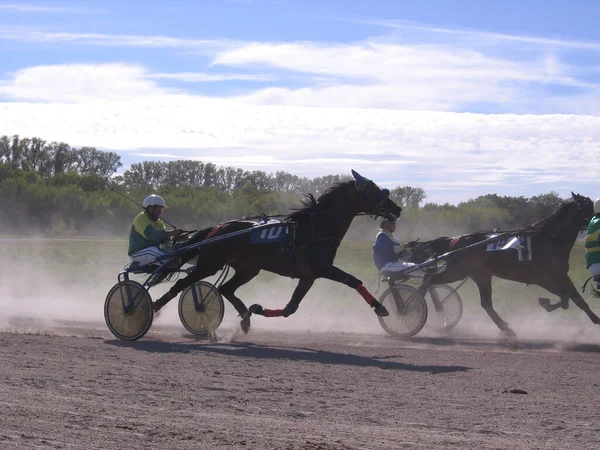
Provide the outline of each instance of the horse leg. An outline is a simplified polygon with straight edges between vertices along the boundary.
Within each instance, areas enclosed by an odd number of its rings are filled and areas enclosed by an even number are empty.
[[[250,307],[250,312],[267,317],[287,317],[293,314],[297,310],[300,303],[314,283],[315,279],[313,278],[300,278],[297,286],[290,300],[284,309],[267,309],[258,304],[255,304]]]
[[[567,310],[568,304],[568,300],[572,299],[575,304],[586,313],[592,322],[597,325],[600,325],[600,318],[594,313],[575,287],[566,273],[563,276],[552,278],[546,283],[540,284],[540,286],[552,293],[560,297],[560,301],[555,304],[550,304],[548,299],[538,298],[540,305],[550,313],[560,307]]]
[[[488,315],[491,318],[501,331],[501,335],[508,337],[516,337],[516,333],[510,328],[507,322],[500,318],[500,317],[493,307],[492,296],[492,278],[490,274],[486,273],[474,273],[470,276],[479,288],[481,305]]]
[[[376,299],[364,286],[361,280],[358,279],[352,275],[332,265],[327,267],[322,267],[315,273],[320,277],[324,278],[344,284],[356,290],[361,295],[368,305],[372,307],[378,316],[388,316],[389,314],[385,307],[379,303]]]
[[[245,334],[248,332],[250,327],[250,318],[251,314],[243,302],[235,295],[235,291],[241,286],[247,283],[252,279],[257,276],[261,269],[248,266],[242,267],[234,267],[235,273],[233,277],[225,283],[219,287],[219,291],[233,306],[239,314],[242,319],[240,325]]]
[[[586,313],[592,322],[596,325],[600,325],[600,318],[594,313],[575,287],[570,279],[568,279],[569,283],[569,296],[578,307]]]
[[[548,298],[543,297],[539,297],[538,300],[539,305],[548,312],[552,312],[560,308],[564,309],[568,309],[569,293],[568,285],[570,282],[570,278],[566,284],[563,275],[557,277],[553,274],[551,274],[542,282],[537,284],[540,286],[555,295],[559,296],[559,302],[552,304]]]
[[[222,268],[224,264],[217,263],[209,265],[209,267],[197,265],[195,269],[187,276],[177,281],[166,293],[153,303],[153,309],[155,313],[163,307],[178,294],[188,287],[192,285],[196,282],[209,276],[213,275]]]
[[[548,298],[544,297],[539,297],[538,300],[539,305],[543,308],[548,312],[552,312],[560,308],[564,309],[568,309],[568,304],[569,296],[565,297],[561,297],[558,303],[552,304]],[[559,295],[561,294],[556,294]]]

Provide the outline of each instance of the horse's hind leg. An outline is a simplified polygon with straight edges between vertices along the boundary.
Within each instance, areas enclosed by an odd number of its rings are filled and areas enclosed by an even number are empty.
[[[267,309],[258,304],[255,304],[250,307],[250,312],[267,317],[287,317],[293,314],[297,309],[300,303],[314,283],[315,279],[313,278],[301,278],[290,300],[284,309]]]
[[[161,297],[153,303],[154,312],[157,312],[179,293],[196,282],[214,274],[224,266],[224,263],[219,263],[217,262],[206,267],[201,267],[197,265],[193,271],[185,277],[179,280]]]
[[[481,305],[488,315],[491,318],[501,331],[504,336],[511,337],[515,337],[516,333],[509,327],[508,323],[503,320],[493,308],[492,295],[492,278],[490,274],[486,273],[472,273],[471,277],[478,287],[480,294]]]
[[[247,283],[252,279],[257,276],[261,269],[248,266],[234,267],[235,273],[232,278],[219,287],[219,292],[231,303],[242,318],[240,325],[243,331],[247,333],[250,327],[250,315],[247,308],[243,302],[235,295],[235,291],[241,286]]]

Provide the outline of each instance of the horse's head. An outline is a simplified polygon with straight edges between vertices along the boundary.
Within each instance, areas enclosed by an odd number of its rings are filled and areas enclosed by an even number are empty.
[[[572,197],[574,201],[577,206],[578,211],[583,222],[581,224],[582,227],[587,225],[594,215],[594,203],[590,198],[571,192]]]
[[[362,212],[395,220],[401,215],[402,208],[395,204],[389,197],[390,191],[387,189],[381,189],[372,181],[360,175],[356,171],[352,170],[352,174],[355,180],[355,185],[357,190],[360,194],[359,199]]]

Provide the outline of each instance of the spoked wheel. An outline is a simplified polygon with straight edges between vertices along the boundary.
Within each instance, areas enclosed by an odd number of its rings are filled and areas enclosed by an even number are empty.
[[[144,336],[150,328],[153,318],[152,302],[149,293],[141,284],[131,280],[118,282],[109,292],[106,298],[104,309],[106,323],[110,331],[118,338],[124,340],[136,340]]]
[[[378,317],[380,323],[384,330],[394,337],[408,337],[413,336],[419,332],[426,323],[428,311],[426,302],[422,295],[413,287],[405,284],[398,284],[393,287],[391,287],[384,291],[378,301],[385,306],[389,313],[389,316],[383,317]]]
[[[430,311],[428,325],[436,330],[445,331],[449,331],[456,326],[462,317],[463,309],[462,299],[456,290],[447,285],[431,285],[424,296],[428,303]]]
[[[221,295],[215,286],[210,283],[204,281],[200,281],[184,290],[180,296],[178,309],[180,319],[184,327],[191,333],[198,336],[205,336],[214,333],[221,323],[224,315],[224,303]]]

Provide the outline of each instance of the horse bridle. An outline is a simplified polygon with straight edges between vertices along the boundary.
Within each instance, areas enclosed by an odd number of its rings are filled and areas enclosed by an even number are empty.
[[[385,201],[389,198],[390,194],[389,189],[384,188],[382,189],[377,186],[372,180],[368,180],[366,183],[357,185],[357,190],[363,194],[369,201],[375,204],[374,213],[375,217],[383,217],[388,218],[394,215],[390,214],[384,206]],[[373,187],[378,190],[377,194],[373,196],[366,187],[372,188]],[[372,214],[366,213],[364,215],[370,215]],[[401,212],[402,208],[399,207]],[[397,219],[399,216],[394,218]]]

